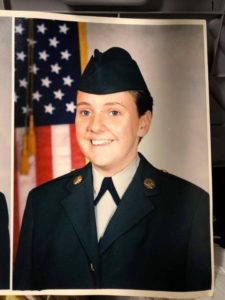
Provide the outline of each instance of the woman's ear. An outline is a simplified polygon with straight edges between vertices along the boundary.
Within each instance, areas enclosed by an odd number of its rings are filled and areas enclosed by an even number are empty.
[[[149,130],[152,118],[152,112],[150,111],[146,111],[145,114],[140,117],[139,121],[139,125],[138,136],[140,137],[144,137],[147,133]]]

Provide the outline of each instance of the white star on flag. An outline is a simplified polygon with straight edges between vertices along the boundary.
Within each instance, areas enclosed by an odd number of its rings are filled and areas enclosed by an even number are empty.
[[[22,112],[23,114],[27,114],[32,110],[27,106],[22,106]]]
[[[54,108],[50,102],[48,105],[44,105],[45,111],[45,113],[53,114],[54,109],[55,111],[55,106]]]
[[[47,50],[43,50],[43,51],[38,53],[39,55],[39,59],[41,59],[45,61],[47,61],[47,59],[49,56],[49,54],[45,51]]]
[[[62,24],[64,25],[59,25],[59,32],[62,33],[67,34],[67,32],[69,29],[66,24]]]
[[[17,57],[17,61],[18,60],[24,61],[26,56],[28,56],[23,52],[25,51],[20,51],[22,52],[18,52],[16,53]]]
[[[21,34],[22,34],[24,30],[25,30],[21,24],[20,24],[16,26],[15,27],[15,32]]]
[[[54,92],[54,98],[57,99],[62,100],[63,95],[64,97],[64,92],[63,94],[60,88],[58,91],[54,91],[53,94]]]
[[[47,28],[44,24],[43,22],[42,24],[38,25],[37,26],[37,32],[39,32],[43,34],[45,34],[45,32],[47,29]]]
[[[37,91],[32,94],[32,99],[35,100],[40,101],[40,98],[43,96],[38,92],[40,91]]]
[[[53,81],[49,80],[49,77],[46,77],[42,79],[41,78],[42,86],[48,87],[46,88],[50,88],[49,87],[52,82]]]
[[[58,72],[62,69],[61,68],[58,64],[59,63],[55,63],[57,64],[51,65],[51,72],[58,74],[60,73]]]
[[[76,108],[76,107],[73,101],[69,102],[71,103],[66,103],[66,111],[69,112],[74,113]]]
[[[34,64],[29,67],[31,73],[36,74],[38,73],[36,72],[40,69],[35,65],[37,64]]]
[[[71,55],[67,49],[65,51],[61,51],[61,59],[69,60],[69,58]]]
[[[27,88],[28,82],[24,77],[23,79],[19,80],[19,86],[22,87]]]
[[[33,47],[33,46],[38,42],[33,39],[28,38],[27,41],[29,46]]]
[[[71,86],[73,81],[75,81],[68,75],[67,77],[63,77],[63,78],[64,83],[62,84],[66,85]]]
[[[49,41],[49,45],[55,47],[56,48],[59,43],[59,42],[56,37],[52,37],[54,38],[50,38]]]

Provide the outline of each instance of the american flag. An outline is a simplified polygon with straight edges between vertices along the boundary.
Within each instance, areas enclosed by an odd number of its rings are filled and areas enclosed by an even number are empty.
[[[32,188],[42,183],[52,179],[84,165],[85,160],[76,143],[74,122],[75,116],[75,94],[81,73],[81,54],[79,36],[79,24],[75,22],[37,19],[15,18],[15,25],[15,135],[15,190],[14,233],[14,248],[16,250],[19,230],[28,193]],[[36,155],[29,155],[29,168],[28,174],[22,174],[19,170],[19,166],[21,162],[21,152],[23,148],[23,136],[26,131],[32,114],[34,117],[34,121],[36,144]]]

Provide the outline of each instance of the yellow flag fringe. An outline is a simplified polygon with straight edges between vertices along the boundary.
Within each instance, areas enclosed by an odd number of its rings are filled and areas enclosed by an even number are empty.
[[[80,56],[81,68],[81,72],[82,74],[87,64],[88,58],[88,48],[86,36],[86,24],[81,22],[78,23],[79,41]]]
[[[33,112],[30,116],[29,122],[28,135],[28,154],[31,155],[35,155],[36,153],[36,140],[34,124],[34,117]]]

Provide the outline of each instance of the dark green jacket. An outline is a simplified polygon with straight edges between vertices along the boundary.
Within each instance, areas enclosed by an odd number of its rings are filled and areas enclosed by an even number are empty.
[[[209,199],[208,194],[198,187],[182,179],[158,170],[151,165],[141,156],[140,164],[136,173],[123,198],[111,220],[99,245],[97,239],[93,201],[92,173],[90,164],[83,168],[70,173],[36,188],[30,192],[24,216],[17,257],[15,266],[14,289],[87,289],[104,288],[182,291],[206,290],[211,288],[211,270],[209,224]],[[146,185],[146,179],[153,180],[155,184]]]
[[[8,289],[9,287],[9,255],[10,257],[9,248],[9,241],[8,220],[8,214],[6,202],[4,195],[0,192],[0,289]]]

